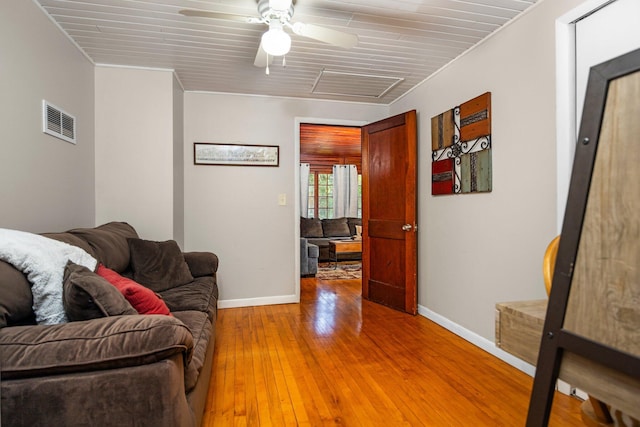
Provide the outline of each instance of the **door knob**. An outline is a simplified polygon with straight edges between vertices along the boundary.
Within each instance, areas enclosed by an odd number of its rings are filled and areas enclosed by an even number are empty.
[[[405,224],[402,226],[402,230],[405,231],[410,231],[412,229],[412,225],[410,224]]]

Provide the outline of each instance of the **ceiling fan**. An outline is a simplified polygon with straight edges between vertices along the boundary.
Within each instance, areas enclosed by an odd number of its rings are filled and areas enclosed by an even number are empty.
[[[259,0],[257,7],[260,17],[249,17],[226,13],[195,10],[180,10],[179,13],[185,16],[232,20],[254,24],[265,24],[270,27],[262,36],[260,45],[253,64],[258,67],[266,67],[266,73],[269,74],[269,64],[273,62],[273,57],[286,55],[289,51],[291,46],[291,37],[283,30],[288,27],[293,33],[339,47],[349,49],[358,44],[358,35],[346,33],[328,28],[300,22],[290,23],[294,13],[294,6],[292,0]]]

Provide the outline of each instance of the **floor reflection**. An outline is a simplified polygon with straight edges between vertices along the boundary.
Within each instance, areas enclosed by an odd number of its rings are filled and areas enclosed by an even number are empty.
[[[342,333],[350,330],[354,335],[359,335],[362,324],[361,299],[359,294],[360,284],[360,280],[348,281],[341,281],[340,283],[322,282],[314,280],[314,286],[308,290],[312,298],[308,300],[312,309],[310,313],[314,331],[317,336],[326,337],[337,333],[340,328]]]
[[[320,289],[317,294],[317,298],[315,306],[315,310],[314,329],[316,333],[321,336],[331,335],[335,331],[336,323],[336,313],[337,295],[331,291]]]

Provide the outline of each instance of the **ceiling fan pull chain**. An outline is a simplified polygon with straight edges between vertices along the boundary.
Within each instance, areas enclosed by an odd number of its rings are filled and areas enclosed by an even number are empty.
[[[286,55],[283,55],[283,59],[282,64],[283,68],[286,68]]]
[[[267,64],[265,70],[265,74],[268,75],[270,74],[269,65],[267,60]]]

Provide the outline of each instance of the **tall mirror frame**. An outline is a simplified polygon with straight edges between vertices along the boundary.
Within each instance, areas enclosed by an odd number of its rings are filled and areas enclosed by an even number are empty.
[[[527,427],[548,425],[557,378],[561,379],[583,390],[607,407],[613,407],[634,418],[640,418],[640,48],[591,68],[572,173],[566,211],[563,224],[527,419]]]

